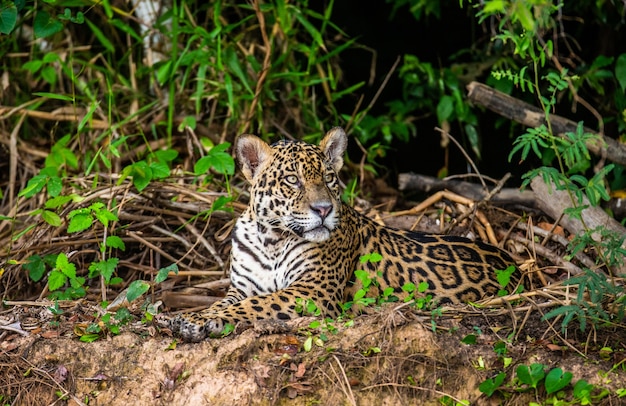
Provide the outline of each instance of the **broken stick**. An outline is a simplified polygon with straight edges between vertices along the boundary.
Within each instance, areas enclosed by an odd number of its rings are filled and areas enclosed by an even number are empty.
[[[467,86],[469,101],[481,105],[506,118],[513,120],[526,126],[535,128],[546,123],[543,111],[536,107],[478,82],[472,82]],[[586,127],[585,132],[596,134],[602,137],[603,143],[593,140],[586,143],[587,148],[595,155],[605,157],[611,161],[626,166],[626,147],[615,140]],[[550,114],[550,122],[554,134],[559,135],[569,132],[575,132],[577,128],[577,122],[552,114]]]

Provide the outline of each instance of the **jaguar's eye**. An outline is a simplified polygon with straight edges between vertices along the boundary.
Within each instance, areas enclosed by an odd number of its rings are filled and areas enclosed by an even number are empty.
[[[334,181],[335,179],[335,174],[333,173],[327,173],[324,178],[326,183],[330,183]]]
[[[285,177],[285,181],[290,184],[295,185],[298,183],[298,177],[294,175],[289,175]]]

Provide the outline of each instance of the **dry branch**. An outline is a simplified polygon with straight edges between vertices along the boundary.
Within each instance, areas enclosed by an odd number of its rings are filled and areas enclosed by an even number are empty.
[[[467,87],[469,100],[477,104],[481,105],[506,118],[513,120],[526,126],[535,128],[546,123],[544,114],[542,110],[534,106],[517,99],[478,82],[471,82]],[[626,147],[615,140],[586,127],[585,132],[601,135],[604,144],[594,141],[586,142],[587,149],[597,156],[605,157],[611,161],[622,165],[626,165]],[[577,127],[577,123],[571,120],[553,114],[549,116],[553,134],[562,135],[567,132],[575,132]]]
[[[398,188],[402,191],[419,191],[431,194],[430,193],[446,189],[458,194],[469,198],[475,201],[481,201],[489,194],[479,185],[467,182],[452,180],[443,180],[424,175],[409,173],[400,173],[398,179]],[[490,199],[490,202],[497,205],[508,204],[520,204],[531,207],[535,207],[535,199],[532,191],[519,191],[518,189],[504,188]]]

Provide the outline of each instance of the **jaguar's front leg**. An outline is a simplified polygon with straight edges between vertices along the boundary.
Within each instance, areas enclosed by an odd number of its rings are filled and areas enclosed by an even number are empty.
[[[330,292],[320,288],[316,289],[309,286],[295,284],[290,287],[273,293],[250,297],[224,307],[215,306],[198,313],[188,313],[180,315],[173,319],[171,325],[173,331],[177,332],[187,341],[199,341],[210,336],[218,336],[223,330],[226,324],[236,325],[241,322],[252,322],[260,320],[273,319],[286,321],[300,316],[297,307],[297,298],[301,299],[303,304],[310,300],[314,302],[322,315],[334,317],[340,313],[340,297],[337,292]]]

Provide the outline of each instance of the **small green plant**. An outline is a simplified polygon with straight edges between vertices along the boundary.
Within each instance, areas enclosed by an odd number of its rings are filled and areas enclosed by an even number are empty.
[[[372,274],[364,270],[360,269],[353,272],[356,279],[356,283],[360,284],[360,288],[355,293],[351,301],[342,304],[342,308],[344,312],[354,308],[361,308],[370,306],[380,302],[376,297],[368,296],[371,288],[376,288],[377,292],[380,285],[377,279],[382,275],[378,270]],[[382,260],[382,256],[377,253],[372,253],[361,256],[358,261],[362,264],[370,263],[374,264],[379,262]],[[391,291],[387,290],[382,294],[386,293],[388,298],[393,292],[393,288]],[[383,300],[381,295],[381,300]]]
[[[557,307],[544,314],[543,319],[546,320],[560,316],[563,318],[561,322],[562,330],[565,331],[572,320],[577,319],[581,330],[584,331],[588,320],[592,321],[594,325],[600,322],[607,323],[612,323],[612,319],[621,320],[624,314],[624,304],[623,289],[601,274],[591,270],[585,269],[583,274],[576,276],[564,281],[564,285],[574,285],[578,287],[576,299],[570,304]],[[614,297],[618,298],[616,302],[617,316],[610,313],[602,304],[605,297]]]
[[[408,294],[404,297],[404,302],[407,303],[411,301],[415,301],[413,305],[416,309],[426,309],[430,307],[433,302],[433,296],[429,294],[423,295],[429,288],[428,282],[422,281],[416,286],[414,283],[410,282],[405,283],[402,287],[402,290]]]
[[[92,342],[98,340],[101,336],[107,332],[117,336],[120,332],[120,327],[129,323],[133,318],[128,309],[123,307],[122,307],[113,314],[109,313],[104,314],[99,320],[88,325],[84,332],[80,337],[80,341],[87,342]]]
[[[316,316],[316,317],[321,315],[321,311],[315,302],[310,298],[305,300],[298,297],[296,301],[295,311],[299,314],[303,316]]]
[[[611,393],[606,389],[589,383],[581,379],[571,386],[573,374],[557,367],[550,369],[546,374],[546,365],[538,363],[534,363],[529,366],[521,364],[515,369],[515,378],[510,386],[518,392],[533,390],[538,397],[541,390],[546,395],[546,404],[561,405],[571,405],[575,404],[588,405],[598,401]],[[504,384],[506,377],[506,372],[502,371],[492,378],[487,379],[480,384],[479,390],[488,397],[493,396]],[[567,390],[570,385],[572,390]]]
[[[63,300],[75,299],[85,296],[86,292],[84,285],[85,283],[85,278],[77,275],[75,265],[71,263],[65,253],[61,253],[57,255],[55,265],[50,272],[48,279],[48,287],[51,292],[50,297],[54,299]],[[69,284],[64,291],[60,291],[59,289],[67,284],[69,281]]]
[[[516,374],[519,381],[523,384],[527,385],[534,390],[536,390],[538,385],[545,377],[544,364],[534,363],[529,366],[525,365],[519,365],[516,370]]]
[[[484,393],[487,397],[491,397],[500,387],[503,383],[506,376],[506,372],[501,372],[492,378],[488,378],[479,385],[480,392]]]
[[[517,270],[515,266],[511,265],[503,270],[495,270],[497,279],[501,287],[501,288],[498,292],[498,296],[505,296],[509,294],[509,292],[507,289],[511,282],[511,277]],[[521,293],[523,290],[523,285],[521,284],[514,293]]]
[[[400,300],[395,294],[396,289],[392,286],[388,286],[381,290],[381,286],[379,281],[383,276],[382,272],[377,270],[373,271],[368,271],[361,269],[354,272],[356,280],[360,287],[355,293],[352,300],[341,305],[344,312],[356,308],[360,309],[370,306],[396,302]],[[423,295],[430,288],[427,282],[423,281],[416,285],[410,281],[406,283],[401,287],[404,303],[413,302],[413,306],[417,309],[429,309],[434,303],[433,298],[431,294]],[[381,255],[377,253],[371,253],[360,257],[360,264],[375,264],[383,260]],[[433,319],[437,315],[433,314]]]
[[[315,320],[309,323],[308,330],[303,332],[307,337],[303,344],[303,348],[306,352],[310,352],[315,344],[318,347],[324,347],[326,342],[329,340],[328,334],[337,334],[339,330],[334,324],[341,321],[341,316],[336,320],[327,317],[322,320]],[[332,351],[332,348],[325,348],[328,352]]]
[[[175,160],[178,155],[177,151],[169,149],[155,151],[149,155],[146,159],[140,160],[132,164],[125,167],[122,172],[117,184],[121,184],[129,175],[132,179],[133,185],[141,192],[154,180],[164,179],[170,176],[170,170],[171,162]]]

